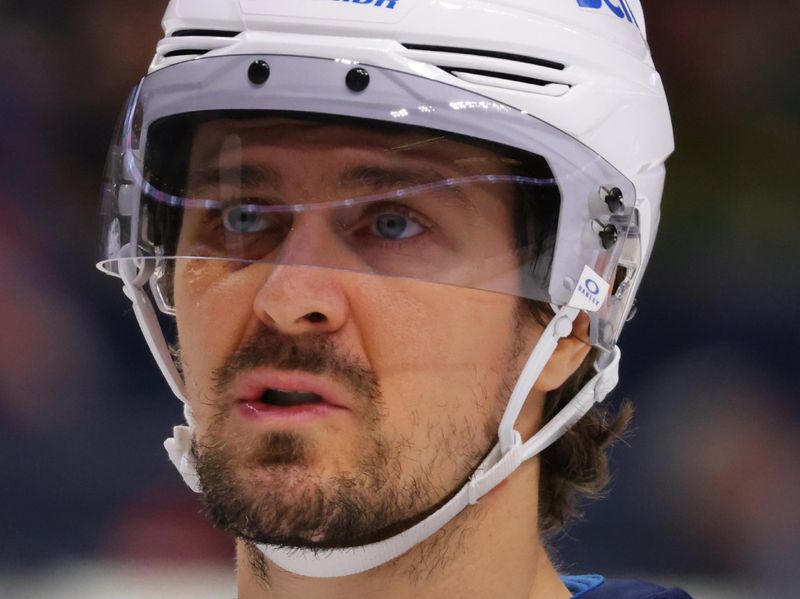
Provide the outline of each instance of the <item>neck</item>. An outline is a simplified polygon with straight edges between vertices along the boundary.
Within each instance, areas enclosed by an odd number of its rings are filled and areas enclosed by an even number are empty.
[[[341,599],[353,597],[378,597],[382,599],[443,598],[493,599],[498,596],[510,599],[565,599],[570,596],[551,563],[538,534],[537,501],[538,460],[534,459],[524,464],[508,479],[474,505],[467,508],[437,533],[402,556],[367,572],[340,578],[307,578],[290,573],[269,562],[251,545],[238,541],[237,548],[239,599],[293,599],[304,597],[319,599]]]

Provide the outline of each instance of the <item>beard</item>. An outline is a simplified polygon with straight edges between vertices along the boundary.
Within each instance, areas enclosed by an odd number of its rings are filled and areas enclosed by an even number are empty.
[[[287,337],[264,326],[238,349],[223,367],[213,372],[215,405],[219,407],[202,438],[196,438],[192,446],[206,511],[214,526],[247,541],[283,547],[321,549],[361,546],[386,539],[407,529],[426,518],[458,492],[493,446],[504,402],[489,403],[489,397],[483,397],[484,405],[499,406],[483,424],[447,420],[430,426],[428,437],[434,448],[425,462],[423,454],[414,452],[412,438],[395,431],[388,433],[380,426],[384,419],[384,406],[377,377],[370,368],[337,351],[328,337],[313,335]],[[233,379],[243,371],[260,367],[302,371],[329,376],[349,389],[355,412],[361,419],[357,442],[357,460],[350,469],[326,475],[313,469],[315,456],[329,448],[318,448],[307,435],[284,431],[263,432],[255,439],[241,439],[228,430],[230,415],[222,398]],[[453,478],[462,482],[445,489],[434,475],[449,467]],[[507,397],[511,389],[505,380],[497,394]]]

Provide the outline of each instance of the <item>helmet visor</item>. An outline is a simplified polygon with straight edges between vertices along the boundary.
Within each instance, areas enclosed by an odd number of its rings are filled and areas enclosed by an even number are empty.
[[[120,261],[154,262],[153,279],[162,310],[171,310],[174,258],[214,260],[227,264],[219,273],[259,263],[320,267],[417,280],[503,293],[555,304],[566,304],[585,265],[611,284],[633,216],[634,191],[629,181],[595,154],[569,136],[521,112],[478,95],[426,78],[370,67],[370,86],[356,93],[344,84],[353,65],[313,58],[228,56],[201,59],[168,67],[147,77],[132,96],[111,154],[105,188],[105,224],[101,267],[117,275]],[[255,85],[246,75],[254,60],[269,62],[272,74],[267,82]],[[603,202],[613,188],[619,191],[619,206]],[[600,346],[613,342],[614,331],[607,328]]]

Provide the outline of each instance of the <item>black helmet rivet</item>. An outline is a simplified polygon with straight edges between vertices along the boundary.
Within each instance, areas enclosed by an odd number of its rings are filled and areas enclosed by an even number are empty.
[[[617,241],[619,236],[617,228],[613,224],[609,224],[604,227],[599,233],[602,245],[605,250],[609,250]]]
[[[355,92],[362,92],[368,87],[370,80],[370,75],[364,68],[354,68],[349,71],[346,77],[346,84],[349,89]]]
[[[624,210],[623,195],[622,191],[619,188],[615,187],[608,191],[605,197],[605,202],[612,214],[616,214],[620,213]]]
[[[267,81],[270,75],[270,67],[264,60],[258,60],[251,64],[248,70],[248,78],[253,84],[262,85]]]

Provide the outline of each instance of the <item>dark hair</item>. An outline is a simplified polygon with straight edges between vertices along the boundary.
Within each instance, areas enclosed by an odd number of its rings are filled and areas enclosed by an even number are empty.
[[[586,499],[596,499],[602,497],[610,478],[608,450],[614,443],[622,438],[629,427],[633,414],[632,402],[625,400],[615,412],[607,403],[595,405],[561,437],[540,454],[540,473],[538,503],[539,531],[546,537],[562,531],[569,523],[582,517],[581,500]],[[595,375],[594,363],[600,350],[593,348],[579,367],[562,386],[548,393],[543,408],[542,423],[549,422]],[[526,307],[533,318],[544,326],[554,314],[550,307],[539,302],[526,301]]]

